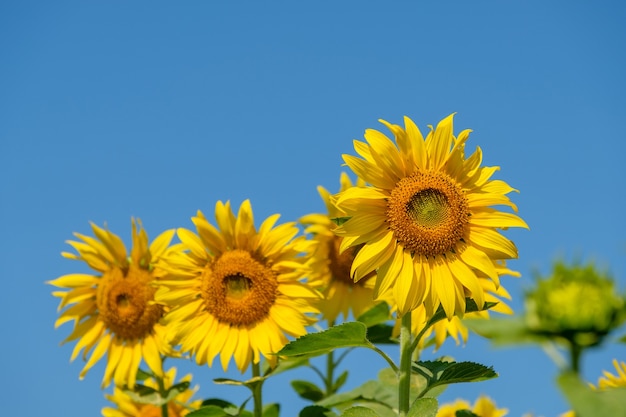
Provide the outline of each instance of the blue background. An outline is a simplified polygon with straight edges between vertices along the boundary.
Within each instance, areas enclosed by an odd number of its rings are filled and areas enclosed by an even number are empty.
[[[513,295],[512,307],[521,312],[523,291],[532,283],[532,271],[547,273],[555,258],[594,260],[611,271],[625,289],[626,249],[624,210],[626,90],[626,9],[622,2],[492,1],[392,2],[343,1],[297,2],[96,2],[3,2],[0,6],[0,182],[2,338],[0,357],[3,414],[18,416],[96,416],[107,403],[100,390],[103,362],[90,371],[84,381],[77,380],[82,362],[68,363],[73,344],[58,347],[72,326],[53,329],[58,301],[44,282],[68,273],[89,271],[82,264],[61,258],[74,231],[90,234],[88,222],[105,223],[129,244],[131,215],[142,219],[151,238],[167,228],[191,227],[190,217],[200,208],[211,218],[216,200],[231,200],[235,206],[250,197],[257,222],[278,211],[285,222],[325,208],[316,191],[317,184],[337,192],[343,152],[353,154],[352,139],[361,139],[365,128],[381,128],[379,117],[398,124],[408,114],[423,130],[455,111],[455,131],[473,128],[467,150],[482,147],[485,164],[503,167],[496,176],[522,191],[512,196],[531,229],[506,232],[519,246],[520,259],[510,265],[524,274],[521,279],[505,278],[504,285]],[[477,335],[471,335],[467,347],[457,347],[449,340],[439,353],[425,352],[425,359],[443,354],[493,365],[501,376],[496,380],[450,387],[441,398],[445,402],[461,396],[473,402],[479,393],[488,393],[514,417],[529,412],[549,417],[569,409],[553,382],[558,369],[538,347],[495,349]],[[239,403],[248,395],[243,388],[214,386],[211,379],[224,376],[218,364],[211,369],[177,361],[183,372],[192,371],[201,397],[219,396]],[[282,401],[282,416],[294,416],[305,403],[292,396],[287,382],[294,377],[316,379],[311,371],[303,371],[267,382],[265,401]],[[371,351],[356,351],[345,360],[350,372],[347,388],[375,375],[386,364]],[[583,374],[594,383],[615,357],[626,362],[625,345],[610,345],[584,357]]]

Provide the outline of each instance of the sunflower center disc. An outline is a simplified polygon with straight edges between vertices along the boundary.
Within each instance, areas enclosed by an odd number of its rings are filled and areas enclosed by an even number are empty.
[[[242,250],[232,250],[223,254],[204,270],[202,278],[202,292],[205,303],[206,309],[221,322],[236,326],[245,326],[252,325],[264,319],[268,314],[275,301],[278,284],[276,275],[268,266],[252,257],[249,252]]]
[[[387,204],[387,215],[390,226],[399,242],[407,249],[416,254],[432,257],[443,254],[453,249],[464,236],[470,213],[465,195],[459,186],[444,173],[422,172],[417,172],[412,175],[401,179],[392,191]]]
[[[163,312],[161,306],[149,302],[153,300],[155,289],[149,284],[153,279],[149,271],[131,265],[126,273],[118,268],[113,269],[104,274],[101,283],[98,287],[96,298],[99,315],[109,330],[124,339],[136,340],[147,336],[161,317]]]

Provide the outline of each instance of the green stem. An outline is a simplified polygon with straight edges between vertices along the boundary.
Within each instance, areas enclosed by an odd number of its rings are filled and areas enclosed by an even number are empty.
[[[570,341],[570,364],[571,370],[575,372],[576,374],[580,374],[580,363],[582,351],[582,347],[574,342]]]
[[[165,388],[165,386],[163,378],[157,377],[156,378],[158,384],[160,395],[163,398],[167,396],[167,391]],[[168,403],[164,403],[161,407],[161,416],[164,417],[169,417],[169,412]]]
[[[401,319],[400,348],[401,349],[400,356],[399,383],[399,417],[405,417],[409,411],[410,401],[411,364],[412,352],[411,313],[407,312]]]
[[[259,379],[252,387],[252,391],[254,403],[254,417],[262,417],[263,408],[262,397],[262,389],[263,381]],[[253,377],[261,377],[260,367],[260,363],[253,363],[252,367],[252,371]]]

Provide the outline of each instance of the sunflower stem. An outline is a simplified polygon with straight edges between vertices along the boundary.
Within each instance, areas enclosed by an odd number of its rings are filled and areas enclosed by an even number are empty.
[[[164,379],[160,377],[157,376],[156,379],[158,384],[160,396],[164,399],[167,395],[167,391],[165,387]],[[168,404],[167,402],[161,405],[161,417],[169,417],[169,411]]]
[[[262,395],[262,389],[263,381],[259,380],[251,387],[253,396],[254,406],[254,417],[262,417],[263,410]],[[261,374],[260,369],[260,363],[252,363],[252,370],[253,378],[260,378]]]
[[[411,362],[412,356],[412,351],[411,314],[410,312],[403,315],[401,322],[400,345],[401,350],[400,355],[399,384],[399,417],[405,417],[409,411],[410,401]]]

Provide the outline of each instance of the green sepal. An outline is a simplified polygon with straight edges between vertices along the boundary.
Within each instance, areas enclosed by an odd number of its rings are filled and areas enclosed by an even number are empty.
[[[311,405],[313,406],[308,406],[302,409],[298,415],[298,417],[337,417],[337,414],[331,410],[325,407],[317,405]]]
[[[407,414],[407,417],[435,417],[437,413],[438,409],[438,402],[435,398],[425,397],[416,399],[410,408]]]
[[[457,410],[455,413],[455,417],[481,417],[469,410],[465,409],[466,410]]]
[[[413,372],[420,375],[426,379],[426,387],[421,394],[420,397],[433,388],[438,386],[464,382],[473,382],[485,380],[497,377],[499,375],[490,367],[472,362],[457,362],[435,361],[417,361],[412,364],[411,368]]]
[[[316,402],[320,400],[324,397],[324,392],[316,385],[308,381],[300,380],[292,380],[291,385],[296,392],[300,397],[311,401]]]
[[[348,216],[347,217],[343,217],[331,218],[330,220],[336,224],[337,226],[341,226],[342,225],[352,217]]]
[[[626,388],[622,387],[605,389],[605,390],[596,391],[587,386],[574,372],[567,372],[560,375],[557,380],[557,384],[565,396],[575,412],[577,417],[592,417],[599,416],[626,417]]]
[[[361,347],[371,348],[374,346],[366,339],[367,329],[365,324],[358,322],[348,322],[317,333],[313,333],[302,336],[284,346],[277,354],[282,356],[293,357],[312,357],[326,354],[340,348]]]
[[[150,378],[155,379],[156,379],[156,376],[152,373],[145,371],[141,369],[138,369],[136,375],[136,380],[139,381],[143,381]]]
[[[170,387],[166,392],[165,396],[162,396],[157,389],[140,384],[135,385],[134,389],[125,389],[124,393],[128,395],[133,401],[142,404],[151,404],[160,407],[160,406],[169,402],[175,397],[189,388],[191,382],[184,381]]]

